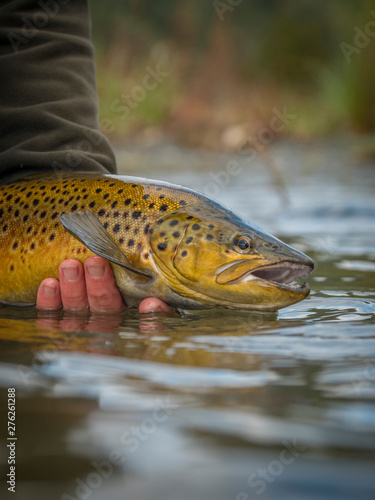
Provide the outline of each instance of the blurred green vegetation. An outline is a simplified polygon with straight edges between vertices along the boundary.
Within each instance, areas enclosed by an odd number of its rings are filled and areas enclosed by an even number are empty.
[[[375,129],[375,0],[246,0],[242,2],[230,0],[214,1],[150,0],[91,0],[94,43],[96,47],[101,121],[103,128],[115,138],[148,132],[162,131],[184,141],[216,148],[221,146],[227,129],[239,125],[250,135],[269,125],[274,109],[286,109],[295,116],[282,133],[304,138],[352,131],[372,137]],[[158,67],[169,73],[151,90],[133,90],[141,84],[149,69]],[[128,95],[136,96],[137,100],[125,101]],[[358,36],[358,29],[366,34]]]

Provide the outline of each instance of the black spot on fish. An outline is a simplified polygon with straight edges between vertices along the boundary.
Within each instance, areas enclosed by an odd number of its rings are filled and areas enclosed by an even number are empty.
[[[209,226],[209,229],[213,229],[214,227],[214,225],[213,224],[209,224],[208,228]]]
[[[158,249],[162,251],[164,251],[167,247],[167,243],[161,243],[159,244],[158,245]]]
[[[3,232],[6,232],[8,226],[6,225],[4,225],[3,228]]]
[[[46,197],[44,200],[44,202],[48,202],[49,201],[49,197]]]
[[[193,237],[189,237],[186,239],[186,243],[188,244],[192,242],[193,241]]]
[[[137,226],[134,230],[134,232],[136,235],[139,231],[139,229]]]
[[[12,195],[8,195],[6,199],[8,200],[8,201],[12,199],[13,196]]]
[[[42,233],[45,233],[46,232],[46,228],[45,227],[42,229]]]
[[[145,194],[143,197],[144,200],[145,198],[145,200],[149,198],[150,195],[149,194]]]
[[[156,203],[150,203],[149,207],[150,209],[154,208],[155,204]]]
[[[74,190],[74,192],[77,192],[78,190],[77,186]]]
[[[180,232],[177,231],[173,233],[173,237],[176,238],[180,237]]]
[[[144,258],[147,259],[149,258],[149,254],[147,252],[145,255],[144,253]]]
[[[55,238],[55,234],[51,234],[50,238],[48,239],[51,241],[53,241]]]
[[[16,210],[14,214],[14,215],[16,218],[19,214],[20,213],[19,210]]]
[[[209,234],[206,236],[206,239],[210,241],[211,240],[213,240],[213,236]]]
[[[33,249],[35,248],[35,244],[33,242],[30,246],[30,249],[34,250]]]
[[[120,230],[120,226],[121,225],[117,224],[113,227],[113,232],[116,233]]]
[[[128,247],[130,247],[134,246],[134,240],[132,239],[131,238],[128,242]]]
[[[138,219],[142,214],[142,212],[140,211],[136,211],[132,213],[132,217],[135,219]]]
[[[74,204],[71,208],[72,213],[73,211],[77,210],[78,206],[77,204]]]
[[[119,244],[123,244],[124,243],[124,239],[122,238],[119,239]]]
[[[109,196],[109,194],[107,193],[102,197],[105,199],[107,199]]]
[[[10,267],[11,272],[12,271],[14,270],[14,266],[12,264]]]
[[[159,199],[161,199],[165,198],[165,195],[163,194],[159,196]]]
[[[33,192],[29,191],[26,196],[29,198],[32,194],[32,193]]]
[[[123,218],[126,218],[128,216],[128,212],[124,212],[123,214]]]
[[[24,206],[24,209],[28,209],[29,207],[28,203],[27,205],[26,203]]]
[[[138,185],[136,184],[132,184],[133,189],[134,188],[138,187]]]
[[[112,187],[116,184],[112,183],[108,185],[110,186],[108,187]]]
[[[193,216],[190,216],[186,217],[186,220],[190,220],[193,219]]]
[[[187,251],[185,249],[181,254],[182,257],[185,257],[187,255]]]
[[[192,227],[193,230],[199,230],[200,229],[200,225],[198,224],[194,224]]]
[[[88,198],[88,194],[85,194],[83,197],[83,199],[87,199]]]
[[[29,216],[27,215],[26,214],[23,218],[23,221],[26,222],[28,220]]]
[[[125,229],[127,232],[130,228],[130,226],[126,226]]]
[[[149,225],[148,223],[144,229],[144,234],[147,234],[149,230]]]
[[[112,203],[111,207],[114,208],[117,206],[118,202],[116,201]]]
[[[119,194],[123,193],[123,189],[119,189],[121,190],[118,190],[118,194]]]
[[[163,237],[167,234],[163,231],[161,233],[160,231],[160,236]]]
[[[17,199],[16,197],[15,203],[19,203],[20,199],[20,197],[18,197]]]
[[[113,215],[113,217],[118,217],[119,216],[119,212],[115,212]]]
[[[96,193],[98,193],[102,192],[102,189],[101,188],[97,188],[96,191]]]
[[[18,246],[18,242],[15,242],[13,245],[13,249],[16,249]]]
[[[142,243],[140,243],[142,242],[138,243],[137,248],[138,250],[142,248]]]
[[[130,204],[132,200],[128,198],[128,199],[125,200],[125,205],[129,205]]]
[[[163,189],[161,187],[157,187],[156,189],[157,191],[161,191]]]
[[[4,212],[3,209],[0,209],[0,217],[2,217]]]
[[[51,217],[53,219],[55,219],[57,217],[58,213],[59,212],[54,212]]]
[[[33,214],[33,215],[37,215],[39,211],[40,210],[35,210]]]
[[[46,211],[43,211],[40,215],[41,218],[44,218],[46,215]]]
[[[28,226],[27,233],[30,233],[32,229],[31,225],[29,228]]]
[[[186,202],[184,200],[180,200],[179,203],[181,206],[186,206]]]
[[[107,223],[109,222],[105,222],[103,225],[104,228],[107,229],[109,224]]]
[[[95,205],[95,201],[93,201],[89,203],[89,207],[93,208]]]
[[[169,225],[172,226],[172,227],[177,225],[178,224],[178,220],[172,220]]]
[[[83,187],[82,192],[86,192],[87,190],[88,189],[84,188]],[[82,182],[83,182],[83,181],[82,180]]]
[[[162,212],[164,212],[168,209],[168,205],[167,204],[163,204],[160,208],[159,210]]]
[[[98,216],[102,216],[105,215],[105,210],[102,209],[98,211]]]

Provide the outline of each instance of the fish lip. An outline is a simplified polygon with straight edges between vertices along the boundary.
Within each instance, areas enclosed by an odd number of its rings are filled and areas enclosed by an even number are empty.
[[[284,261],[276,264],[263,265],[244,272],[241,276],[227,283],[228,285],[246,282],[247,277],[249,282],[253,279],[259,282],[264,282],[264,284],[270,284],[280,289],[291,292],[305,293],[309,294],[310,288],[307,282],[300,284],[294,282],[294,279],[308,277],[315,266],[311,260],[306,263],[301,263],[290,261]]]

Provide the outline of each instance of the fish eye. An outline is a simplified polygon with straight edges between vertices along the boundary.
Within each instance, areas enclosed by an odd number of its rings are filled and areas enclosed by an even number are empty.
[[[247,253],[252,249],[253,245],[252,246],[252,241],[250,237],[245,235],[236,236],[233,242],[235,251],[238,253],[243,253],[241,254]]]

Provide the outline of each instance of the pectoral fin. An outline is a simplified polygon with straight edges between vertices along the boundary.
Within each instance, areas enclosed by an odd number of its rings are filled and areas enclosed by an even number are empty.
[[[72,234],[90,249],[94,253],[112,262],[125,268],[134,273],[151,278],[153,277],[151,271],[140,269],[133,265],[101,224],[97,216],[91,212],[77,212],[75,213],[65,213],[60,216],[60,220],[63,226]]]

